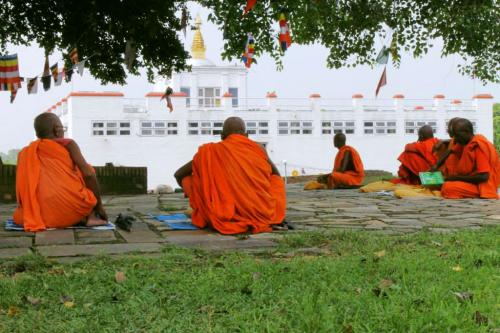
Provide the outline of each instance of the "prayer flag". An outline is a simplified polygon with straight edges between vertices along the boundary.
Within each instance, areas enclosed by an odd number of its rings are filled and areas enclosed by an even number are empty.
[[[72,67],[68,69],[66,69],[65,67],[63,68],[65,79],[66,82],[70,82],[72,78],[73,73],[73,69]]]
[[[11,91],[10,101],[11,105],[14,101],[17,95],[17,89]]]
[[[69,55],[70,59],[73,64],[77,64],[79,61],[78,56],[78,52],[77,48],[74,48],[70,53]]]
[[[161,97],[160,101],[165,98],[167,103],[167,106],[169,110],[169,112],[172,112],[173,110],[173,106],[171,100],[171,96],[173,92],[172,88],[168,87],[167,87],[165,92],[163,96]]]
[[[279,39],[281,48],[283,52],[287,50],[290,46],[291,44],[291,40],[289,28],[287,23],[286,18],[284,13],[281,13],[279,19],[279,24],[280,28]]]
[[[82,76],[83,76],[85,65],[86,60],[83,60],[81,61],[76,64],[77,70],[78,73]]]
[[[384,70],[378,84],[376,90],[375,95],[377,98],[380,89],[381,87],[386,85],[387,81],[386,80],[386,67],[384,67]]]
[[[59,73],[58,69],[58,65],[57,63],[55,64],[54,65],[50,67],[50,69],[54,82],[57,82],[58,73]]]
[[[21,78],[19,77],[19,73],[18,58],[16,53],[12,55],[0,56],[0,91],[11,91],[16,90],[21,87]]]
[[[37,92],[38,81],[38,77],[37,77],[26,80],[29,82],[27,84],[28,94],[36,94]]]
[[[384,65],[387,64],[389,57],[389,49],[388,49],[384,46],[383,46],[376,59],[376,63]]]
[[[62,70],[58,72],[57,77],[55,80],[55,86],[60,86],[62,82],[64,74],[64,69],[60,69]]]
[[[136,55],[136,51],[135,46],[134,46],[132,41],[128,40],[126,44],[125,51],[125,58],[124,60],[127,68],[130,72],[132,70],[134,61],[135,61]]]
[[[255,5],[257,0],[247,0],[247,3],[243,13],[244,15],[248,13],[254,6]]]
[[[182,10],[181,19],[181,28],[183,31],[185,39],[186,38],[188,21],[189,17],[188,14],[187,9],[185,6]]]
[[[44,90],[47,91],[50,89],[51,82],[51,78],[49,66],[48,56],[46,56],[45,61],[43,73],[41,80]]]
[[[255,40],[252,34],[248,33],[247,43],[246,44],[245,48],[245,52],[242,57],[242,60],[247,68],[250,68],[251,64],[256,61],[253,59],[255,48]]]

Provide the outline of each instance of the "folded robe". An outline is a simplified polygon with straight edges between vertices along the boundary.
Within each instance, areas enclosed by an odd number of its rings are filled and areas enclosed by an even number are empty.
[[[500,180],[500,163],[498,154],[494,146],[483,135],[475,135],[469,143],[463,147],[463,151],[459,160],[454,167],[454,173],[450,176],[468,176],[488,172],[489,176],[487,181],[479,184],[475,184],[459,181],[449,181],[444,183],[441,190],[443,197],[456,199],[459,198],[475,198],[498,199],[498,188]]]
[[[14,220],[16,224],[23,225],[25,231],[40,231],[49,228],[65,228],[76,224],[91,213],[97,201],[92,191],[86,188],[81,172],[73,162],[68,150],[61,143],[47,139],[41,139],[33,142],[19,153],[17,169],[16,188],[18,207],[14,214]]]
[[[438,142],[438,138],[432,138],[425,140],[412,143],[406,145],[404,150],[398,158],[401,163],[398,172],[398,177],[390,182],[396,183],[416,185],[420,185],[419,173],[427,171],[437,162],[437,159],[433,152],[434,145]]]
[[[192,218],[192,223],[198,227],[203,228],[209,225],[223,234],[235,234],[250,231],[254,233],[272,231],[271,225],[282,223],[285,215],[285,209],[286,199],[284,183],[281,177],[273,174],[266,153],[258,144],[242,135],[232,134],[221,142],[202,145],[193,159],[192,176],[184,177],[182,185],[193,209]]]
[[[328,188],[332,188],[343,185],[348,186],[358,186],[362,184],[364,177],[364,167],[362,161],[358,152],[352,147],[346,145],[340,148],[335,158],[334,164],[334,168],[332,172],[328,178]],[[348,170],[341,172],[337,172],[342,166],[345,155],[348,152],[350,152],[352,160],[352,165],[349,166]]]

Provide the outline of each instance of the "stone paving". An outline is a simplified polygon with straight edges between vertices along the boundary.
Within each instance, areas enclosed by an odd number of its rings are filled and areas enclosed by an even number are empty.
[[[35,251],[45,256],[61,261],[70,261],[96,255],[120,256],[125,254],[136,253],[143,255],[155,255],[168,245],[198,248],[211,251],[237,250],[254,251],[267,251],[276,246],[275,240],[285,233],[298,232],[302,230],[315,230],[342,229],[393,234],[402,234],[416,232],[425,229],[439,233],[447,233],[462,228],[481,229],[484,225],[500,225],[500,202],[495,200],[446,200],[437,198],[399,199],[390,196],[373,193],[360,193],[356,190],[318,191],[303,191],[300,184],[287,186],[287,221],[295,225],[295,231],[278,232],[245,236],[224,236],[208,230],[184,231],[173,230],[152,218],[149,214],[164,214],[184,212],[188,207],[188,203],[182,194],[128,196],[106,197],[104,201],[109,215],[113,219],[118,213],[133,214],[137,219],[130,232],[119,230],[112,231],[82,230],[53,230],[37,233],[4,231],[3,222],[0,230],[0,260],[14,258]],[[12,215],[15,205],[3,203],[0,207],[0,220],[4,221]]]

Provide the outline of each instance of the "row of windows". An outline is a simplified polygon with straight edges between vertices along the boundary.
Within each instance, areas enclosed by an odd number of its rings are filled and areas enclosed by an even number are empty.
[[[221,89],[217,87],[204,87],[202,88],[198,88],[198,107],[221,107]],[[238,107],[238,88],[228,88],[228,92],[232,95],[232,107]],[[190,87],[181,87],[180,90],[183,94],[184,92],[188,98],[186,100],[186,107],[191,107],[191,102],[190,98],[191,96],[191,92]]]
[[[93,136],[126,136],[131,135],[131,126],[130,121],[92,121],[92,132]],[[152,120],[154,121],[141,121],[140,126],[140,134],[143,136],[153,136],[178,135],[178,122],[172,121]],[[309,135],[313,133],[313,121],[293,120],[295,121],[278,121],[278,135]],[[220,135],[222,131],[223,121],[188,121],[188,135]],[[355,134],[355,122],[351,120],[349,121],[321,121],[321,134],[328,135],[340,133],[349,134]],[[363,121],[363,128],[364,134],[396,134],[396,121]],[[246,121],[247,134],[252,135],[269,135],[269,121]],[[420,127],[427,125],[431,126],[435,134],[438,122],[430,120],[417,121],[405,121],[405,134],[417,134]],[[476,127],[476,123],[472,121],[475,131]]]

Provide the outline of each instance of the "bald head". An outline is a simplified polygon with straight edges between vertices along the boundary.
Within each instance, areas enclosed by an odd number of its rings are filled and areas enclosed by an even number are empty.
[[[455,120],[452,125],[452,129],[454,136],[454,138],[459,144],[464,145],[468,144],[474,135],[473,129],[473,125],[468,119],[460,118],[456,120]]]
[[[450,137],[450,138],[454,137],[453,128],[453,124],[458,120],[463,118],[457,117],[453,117],[455,118],[450,119],[448,123],[448,126],[447,131]]]
[[[425,126],[420,127],[418,131],[418,140],[420,141],[424,141],[426,140],[434,137],[432,127],[428,125],[423,125]]]
[[[234,134],[246,135],[246,130],[245,123],[241,118],[237,117],[230,117],[225,120],[225,121],[223,125],[223,129],[221,135],[222,140],[223,140],[229,136],[229,135]]]
[[[345,134],[341,133],[336,133],[334,137],[334,146],[339,149],[344,146],[345,146],[346,142],[346,138]]]
[[[36,136],[41,139],[49,139],[57,137],[61,137],[64,136],[64,132],[62,129],[62,125],[60,119],[54,114],[45,112],[41,114],[36,117],[34,123],[34,127],[36,132]]]

